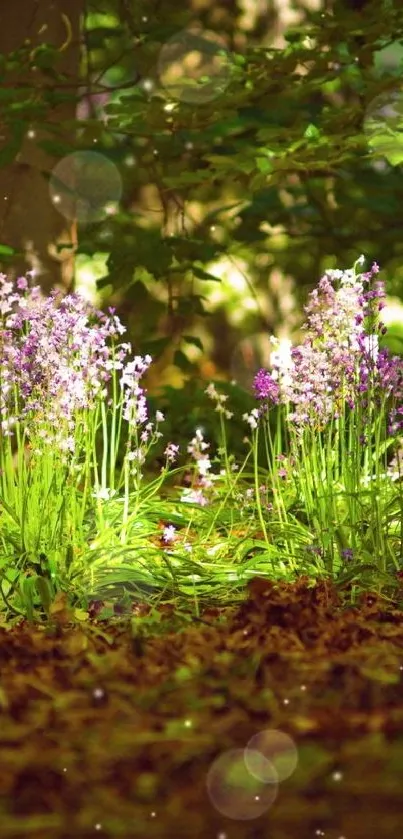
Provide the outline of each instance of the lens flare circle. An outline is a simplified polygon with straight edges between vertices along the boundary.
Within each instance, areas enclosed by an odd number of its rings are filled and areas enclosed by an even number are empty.
[[[275,778],[278,783],[287,779],[294,772],[298,762],[298,754],[297,749],[291,737],[282,731],[275,729],[268,729],[259,732],[250,739],[244,751],[245,764],[249,772],[257,779],[265,783],[272,783],[271,777]],[[256,760],[256,755],[260,755],[264,762]]]
[[[61,215],[70,220],[75,220],[81,224],[89,224],[100,221],[117,211],[118,203],[122,194],[122,182],[120,174],[114,163],[101,153],[89,151],[78,151],[70,154],[60,160],[53,169],[49,183],[49,189],[51,201]]]
[[[170,97],[185,103],[209,103],[222,94],[230,82],[232,66],[231,58],[224,42],[217,33],[194,26],[180,31],[165,43],[160,52],[158,61],[157,70],[161,84]]]
[[[270,772],[270,764],[261,753],[250,750],[249,756],[253,763],[254,767],[258,767],[260,773],[271,779],[270,783],[260,781],[250,773],[246,765],[244,757],[245,749],[234,749],[221,754],[213,763],[208,772],[206,780],[207,791],[211,802],[216,809],[223,815],[234,820],[251,820],[259,817],[271,806],[277,797],[278,789],[274,771]]]
[[[364,131],[371,149],[376,155],[384,157],[393,167],[403,162],[403,89],[397,88],[391,91],[384,92],[376,97],[367,108],[363,124]]]

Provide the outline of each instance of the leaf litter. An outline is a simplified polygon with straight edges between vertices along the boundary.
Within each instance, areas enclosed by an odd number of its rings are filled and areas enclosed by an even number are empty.
[[[180,837],[230,839],[294,839],[323,836],[327,839],[368,839],[376,828],[381,839],[399,839],[403,822],[401,779],[403,760],[403,613],[399,599],[386,601],[375,593],[362,593],[353,607],[329,581],[319,581],[313,587],[305,576],[294,582],[277,584],[257,577],[249,582],[244,601],[228,607],[205,606],[198,619],[180,612],[171,604],[161,604],[153,611],[149,605],[133,604],[130,616],[74,621],[74,614],[60,594],[47,624],[18,623],[0,626],[0,822],[2,839],[89,839],[93,837]],[[205,780],[213,762],[227,750],[244,748],[253,735],[272,728],[290,735],[299,754],[295,772],[280,784],[276,801],[258,818],[243,820],[222,815],[209,796]]]

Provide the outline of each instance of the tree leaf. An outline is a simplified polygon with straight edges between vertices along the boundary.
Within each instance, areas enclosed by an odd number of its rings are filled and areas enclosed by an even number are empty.
[[[189,360],[183,351],[179,350],[175,351],[173,360],[176,366],[180,369],[185,372],[190,372],[194,369],[194,365]]]
[[[203,351],[204,347],[202,341],[198,337],[190,335],[183,335],[183,340],[187,343],[195,346],[201,350]]]
[[[220,278],[216,277],[209,272],[196,265],[192,265],[192,270],[193,274],[199,279],[217,282],[221,282]]]

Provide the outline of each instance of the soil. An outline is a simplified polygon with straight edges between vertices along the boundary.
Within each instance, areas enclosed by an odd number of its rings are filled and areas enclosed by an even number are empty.
[[[235,606],[205,608],[199,619],[185,622],[169,604],[159,608],[160,623],[149,629],[148,607],[137,606],[131,621],[104,623],[95,619],[72,623],[70,610],[60,598],[49,624],[0,625],[0,834],[3,839],[89,839],[93,837],[221,839],[371,839],[400,839],[403,831],[402,775],[403,767],[403,614],[401,601],[387,602],[375,594],[363,594],[355,608],[344,605],[337,590],[324,580],[312,588],[305,577],[293,584],[279,586],[255,577],[248,586],[246,600]],[[299,761],[289,777],[277,783],[237,782],[218,771],[220,757],[226,753],[230,765],[256,733],[277,730],[291,736]]]

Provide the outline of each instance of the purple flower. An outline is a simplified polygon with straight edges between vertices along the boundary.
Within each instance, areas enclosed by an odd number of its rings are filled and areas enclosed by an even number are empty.
[[[172,443],[168,443],[165,449],[164,453],[168,461],[169,462],[173,463],[176,459],[179,452],[179,445],[175,444],[171,442]]]
[[[16,283],[18,290],[26,290],[28,287],[28,282],[26,278],[25,277],[21,277],[17,279]]]
[[[302,328],[305,332],[305,341],[291,349],[289,361],[285,365],[274,353],[271,358],[271,372],[262,368],[254,379],[256,398],[289,405],[287,420],[300,434],[306,425],[315,430],[322,430],[332,418],[337,419],[348,405],[351,409],[360,402],[364,411],[369,403],[380,408],[388,399],[392,404],[389,411],[389,427],[399,431],[400,425],[394,412],[403,399],[403,364],[401,359],[391,358],[387,350],[379,350],[377,338],[385,333],[386,327],[380,322],[379,313],[383,308],[385,295],[384,283],[375,278],[380,268],[375,262],[370,271],[357,276],[354,269],[350,271],[330,270],[321,278],[317,288],[312,291],[306,308],[307,322]]]
[[[258,399],[267,399],[276,404],[278,404],[280,396],[280,392],[279,385],[268,371],[261,368],[254,378],[254,387],[256,395]]]
[[[168,525],[164,528],[162,538],[164,542],[169,544],[173,542],[177,537],[176,528],[172,525]]]
[[[0,393],[0,410],[4,416],[16,416],[32,437],[40,437],[50,446],[54,445],[65,455],[73,451],[73,439],[76,426],[81,428],[86,421],[85,415],[94,410],[102,399],[109,405],[107,385],[116,370],[121,370],[120,387],[122,399],[123,417],[129,423],[131,435],[134,425],[145,425],[147,421],[147,404],[139,381],[151,362],[151,357],[135,356],[133,361],[126,361],[131,344],[117,344],[117,337],[126,330],[111,308],[108,316],[99,311],[77,294],[63,296],[59,290],[53,290],[46,299],[38,286],[29,289],[25,278],[19,278],[16,283],[18,293],[14,293],[14,285],[4,275],[0,275],[0,312],[2,341],[0,347],[0,374],[2,385]],[[146,442],[145,435],[148,430],[147,426],[140,434],[141,441]]]

